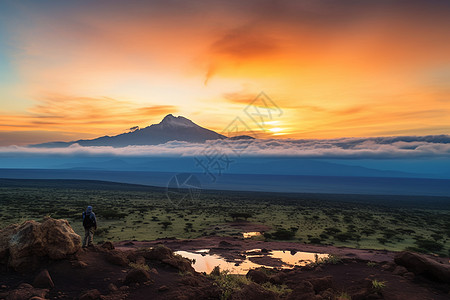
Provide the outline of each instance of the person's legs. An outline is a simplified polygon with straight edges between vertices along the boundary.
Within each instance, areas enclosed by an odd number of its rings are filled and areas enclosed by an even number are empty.
[[[87,242],[88,246],[94,245],[93,244],[93,239],[94,231],[95,231],[94,227],[90,227],[92,228],[89,228],[88,233],[88,244]]]
[[[85,234],[82,242],[82,246],[83,248],[87,246],[88,245],[89,235],[90,235],[89,231],[90,231],[89,229],[85,228]]]

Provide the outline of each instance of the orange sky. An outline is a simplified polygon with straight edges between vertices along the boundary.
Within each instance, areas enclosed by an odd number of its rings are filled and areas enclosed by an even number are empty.
[[[450,4],[446,1],[322,1],[188,1],[75,1],[8,1],[0,2],[0,145],[25,144],[57,140],[69,140],[121,133],[136,125],[143,127],[158,122],[168,113],[185,116],[202,126],[221,132],[237,116],[245,118],[244,109],[262,90],[282,109],[283,114],[265,125],[266,136],[289,138],[330,138],[348,136],[369,136],[447,134],[450,128]]]

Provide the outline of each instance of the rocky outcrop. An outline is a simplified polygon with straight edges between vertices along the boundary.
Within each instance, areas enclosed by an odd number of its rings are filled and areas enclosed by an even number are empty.
[[[143,249],[138,251],[134,254],[135,258],[129,260],[134,260],[138,257],[141,256],[149,260],[157,260],[172,266],[182,272],[189,272],[194,273],[195,271],[191,264],[191,262],[187,259],[173,253],[173,251],[163,245],[158,245],[151,249]]]
[[[394,259],[396,264],[403,266],[410,271],[417,275],[422,275],[431,279],[448,283],[450,283],[450,265],[445,265],[435,261],[423,255],[406,251],[396,254]]]
[[[0,230],[0,263],[6,264],[17,271],[23,272],[35,270],[44,259],[60,260],[66,258],[68,255],[73,254],[80,249],[81,240],[80,236],[75,233],[66,220],[59,220],[46,217],[42,223],[34,221],[27,221],[19,225],[15,224]]]

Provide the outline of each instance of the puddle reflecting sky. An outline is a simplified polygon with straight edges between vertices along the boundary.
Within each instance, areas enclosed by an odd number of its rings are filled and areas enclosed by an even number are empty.
[[[244,239],[245,238],[249,238],[257,236],[261,236],[262,235],[261,232],[243,232],[242,234]]]
[[[176,251],[175,253],[187,258],[195,261],[193,265],[194,269],[198,272],[205,272],[208,274],[217,266],[219,266],[221,270],[226,270],[233,274],[238,274],[245,275],[250,269],[264,266],[263,265],[252,262],[247,258],[252,257],[261,257],[264,255],[257,253],[262,249],[255,249],[247,251],[248,254],[246,259],[234,262],[228,262],[222,257],[216,254],[209,254],[209,249],[204,249],[193,252],[185,251]],[[315,261],[315,257],[316,253],[304,252],[296,252],[276,250],[268,252],[267,256],[277,259],[280,259],[285,265],[281,268],[291,268],[297,265],[302,266]],[[322,254],[318,253],[318,258],[323,258],[328,257],[328,254]],[[240,265],[236,265],[237,262]]]

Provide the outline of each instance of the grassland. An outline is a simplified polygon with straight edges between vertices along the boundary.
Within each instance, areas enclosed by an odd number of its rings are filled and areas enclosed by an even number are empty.
[[[31,219],[40,220],[45,216],[67,219],[78,234],[82,235],[81,214],[87,205],[92,205],[99,221],[99,227],[96,233],[96,241],[109,240],[151,240],[168,237],[189,238],[212,235],[228,235],[241,236],[242,230],[237,226],[229,226],[239,220],[266,225],[271,229],[256,239],[285,240],[307,243],[364,248],[395,250],[412,249],[416,251],[450,256],[450,198],[383,196],[306,194],[292,194],[210,191],[204,191],[197,196],[192,203],[184,202],[177,206],[168,200],[164,188],[159,188],[91,181],[45,180],[10,180],[0,179],[0,228]]]

